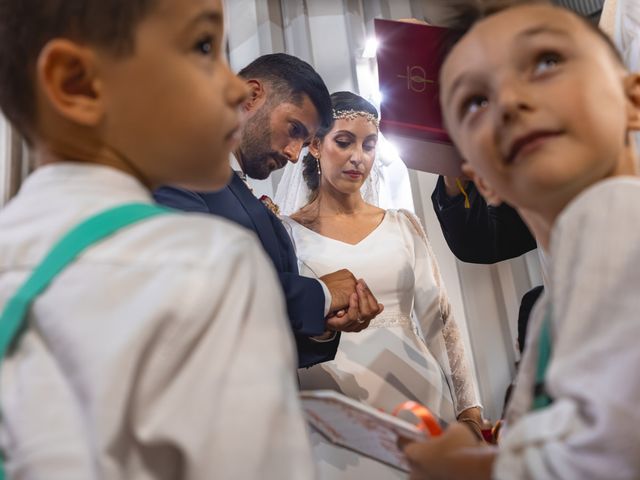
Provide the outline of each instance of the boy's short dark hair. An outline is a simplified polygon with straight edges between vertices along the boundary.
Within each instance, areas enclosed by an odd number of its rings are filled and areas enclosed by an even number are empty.
[[[262,55],[241,70],[238,75],[245,79],[258,79],[267,81],[274,90],[275,96],[269,102],[280,101],[287,97],[291,98],[295,102],[302,102],[301,94],[306,94],[316,108],[320,117],[321,128],[330,128],[333,121],[332,116],[330,96],[327,87],[317,72],[306,62],[294,56],[282,53]]]
[[[0,0],[0,107],[5,115],[26,138],[31,140],[31,134],[36,120],[35,89],[35,68],[37,59],[43,47],[53,38],[66,38],[81,43],[100,46],[118,55],[127,55],[133,51],[135,28],[158,0]]]
[[[520,5],[533,5],[537,4],[554,6],[562,9],[570,13],[580,20],[586,27],[604,41],[615,58],[621,66],[624,66],[624,62],[618,49],[608,35],[595,25],[588,19],[579,15],[578,13],[563,6],[555,5],[549,0],[476,0],[471,2],[467,1],[461,2],[457,5],[451,7],[454,12],[446,22],[447,26],[450,28],[449,35],[444,45],[444,57],[448,55],[458,41],[478,22],[492,15],[512,7]]]

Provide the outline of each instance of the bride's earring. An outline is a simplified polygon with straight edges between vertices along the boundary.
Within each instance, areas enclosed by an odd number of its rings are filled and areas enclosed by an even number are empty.
[[[320,156],[318,156],[317,158],[316,156],[317,166],[317,172],[318,176],[321,176],[322,172],[321,173],[320,160]]]

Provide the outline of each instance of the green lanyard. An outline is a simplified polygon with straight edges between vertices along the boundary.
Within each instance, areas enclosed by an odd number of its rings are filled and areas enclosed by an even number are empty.
[[[171,213],[169,209],[152,204],[132,203],[115,207],[97,214],[84,221],[63,236],[55,245],[13,296],[7,303],[0,317],[0,361],[4,358],[11,346],[15,343],[26,326],[26,319],[29,308],[36,298],[40,294],[48,287],[55,277],[76,259],[83,251],[127,226],[157,215]],[[4,462],[0,458],[0,480],[5,480]]]
[[[546,391],[545,386],[545,380],[546,374],[551,357],[552,350],[551,333],[551,306],[549,305],[546,311],[541,330],[538,347],[538,356],[534,390],[534,396],[532,406],[532,410],[536,410],[547,407],[553,401]]]

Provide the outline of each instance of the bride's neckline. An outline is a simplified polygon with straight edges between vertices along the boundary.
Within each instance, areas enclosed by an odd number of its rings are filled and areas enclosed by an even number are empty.
[[[369,238],[377,231],[378,231],[385,221],[388,216],[388,211],[385,211],[382,218],[378,224],[370,231],[356,243],[352,243],[341,240],[325,235],[319,233],[307,227],[290,217],[289,218],[303,229],[310,232],[315,235],[324,239],[328,239],[341,244],[354,247],[359,245]]]

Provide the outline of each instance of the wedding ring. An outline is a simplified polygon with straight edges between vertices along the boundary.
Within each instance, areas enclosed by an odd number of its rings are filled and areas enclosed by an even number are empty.
[[[365,323],[365,320],[360,317],[357,318],[357,323],[361,324]]]

